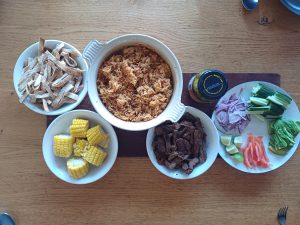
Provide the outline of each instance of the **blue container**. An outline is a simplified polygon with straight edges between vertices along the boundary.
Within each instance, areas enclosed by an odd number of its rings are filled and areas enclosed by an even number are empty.
[[[198,74],[191,78],[188,89],[190,94],[191,98],[198,102],[214,102],[221,98],[226,92],[228,88],[228,83],[224,73],[218,70],[210,69],[208,69]]]
[[[291,11],[298,15],[300,15],[300,0],[281,0],[282,4],[285,6]]]

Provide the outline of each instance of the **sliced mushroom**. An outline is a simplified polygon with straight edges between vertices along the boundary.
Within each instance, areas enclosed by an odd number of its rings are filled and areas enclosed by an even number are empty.
[[[72,49],[68,49],[64,48],[63,47],[62,52],[69,53],[72,58],[75,59],[80,56],[80,53]]]
[[[39,55],[40,55],[44,52],[45,48],[45,40],[44,39],[40,37],[39,44]]]
[[[42,80],[42,78],[43,76],[39,74],[37,80],[36,78],[33,86],[35,87],[40,86],[40,84]]]
[[[67,95],[66,93],[66,97],[67,97],[76,101],[78,100],[79,96],[78,95],[71,92],[70,91]]]
[[[76,67],[77,65],[77,64],[76,60],[71,57],[70,57],[69,53],[63,52],[62,51],[62,55],[65,62],[68,66],[72,67]]]
[[[47,102],[45,99],[42,99],[43,103],[43,107],[46,112],[49,112],[49,110]]]
[[[79,91],[78,92],[79,86],[81,83],[83,78],[81,77],[83,76],[79,77],[78,77],[73,90],[74,90],[74,93],[78,93]]]
[[[64,43],[61,43],[57,45],[55,49],[53,49],[52,53],[58,61],[59,59],[60,61],[61,56],[60,52],[63,47],[64,47]]]
[[[61,69],[66,72],[74,76],[81,76],[83,71],[77,68],[73,68],[69,67],[63,62],[58,60],[48,51],[45,52],[45,53],[48,57],[48,59],[52,61],[54,63]]]
[[[73,76],[66,73],[63,76],[57,79],[52,83],[52,87],[57,87],[55,88],[62,87],[71,80],[72,80]]]

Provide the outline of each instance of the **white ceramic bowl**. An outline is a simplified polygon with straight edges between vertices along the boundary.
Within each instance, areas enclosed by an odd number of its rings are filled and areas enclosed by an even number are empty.
[[[43,142],[43,153],[44,159],[48,167],[52,173],[62,180],[74,184],[85,184],[93,182],[100,179],[111,169],[117,157],[118,149],[118,142],[116,134],[112,126],[98,114],[94,112],[87,110],[73,110],[57,117],[49,126],[46,131],[44,135]],[[77,118],[88,119],[90,122],[90,126],[94,126],[99,123],[103,128],[105,132],[109,134],[110,139],[110,143],[107,149],[108,155],[104,162],[101,166],[97,167],[90,165],[90,169],[88,173],[85,177],[79,179],[75,179],[69,176],[66,165],[67,160],[64,158],[56,157],[53,152],[53,137],[58,134],[69,134],[69,127],[72,122],[73,118]]]
[[[29,99],[30,98],[26,98],[23,103],[31,110],[40,114],[47,115],[59,115],[64,113],[73,109],[80,104],[80,103],[84,98],[87,93],[87,80],[86,71],[83,74],[83,81],[84,87],[79,94],[79,98],[76,102],[68,104],[64,104],[63,106],[58,109],[48,112],[44,111],[41,105],[31,103]],[[22,75],[22,71],[24,66],[24,62],[30,57],[33,58],[37,56],[38,54],[39,42],[33,44],[23,51],[19,57],[16,63],[14,68],[13,79],[15,90],[19,98],[21,94],[18,90],[18,85],[20,78]],[[86,62],[79,51],[71,45],[65,42],[58,40],[45,40],[45,47],[53,49],[59,44],[63,42],[66,48],[71,49],[77,52],[79,56],[76,59],[76,60],[81,70],[87,71],[88,67]]]
[[[207,136],[206,139],[206,144],[207,160],[202,164],[196,166],[191,174],[186,174],[180,169],[170,169],[165,166],[158,163],[155,155],[153,149],[152,144],[154,137],[154,128],[149,129],[147,135],[146,142],[147,152],[151,162],[160,172],[167,176],[171,178],[178,179],[190,179],[199,176],[208,170],[212,165],[216,159],[220,148],[221,148],[219,140],[219,135],[217,130],[214,124],[210,118],[206,114],[201,111],[193,107],[185,106],[186,112],[190,113],[194,116],[200,118],[205,132]]]
[[[88,93],[92,104],[97,112],[113,125],[122,129],[133,131],[145,130],[155,126],[167,120],[176,121],[181,117],[184,111],[184,106],[181,102],[181,97],[183,85],[183,81],[181,68],[177,59],[169,48],[157,39],[145,35],[137,34],[129,34],[131,35],[126,35],[115,38],[105,43],[101,43],[95,40],[91,41],[86,47],[83,52],[84,58],[89,62],[88,79]],[[116,117],[110,112],[106,108],[99,97],[96,82],[99,68],[106,58],[115,52],[127,46],[141,44],[155,51],[168,63],[172,71],[173,79],[173,85],[174,87],[172,96],[169,103],[163,112],[155,118],[146,122],[132,122],[124,121]]]

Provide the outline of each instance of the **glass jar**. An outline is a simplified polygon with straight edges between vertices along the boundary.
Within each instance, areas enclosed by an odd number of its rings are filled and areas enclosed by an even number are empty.
[[[189,93],[192,99],[199,103],[206,102],[214,102],[221,98],[226,92],[228,88],[228,83],[224,73],[218,70],[211,69],[207,69],[192,77],[189,82],[188,87]]]

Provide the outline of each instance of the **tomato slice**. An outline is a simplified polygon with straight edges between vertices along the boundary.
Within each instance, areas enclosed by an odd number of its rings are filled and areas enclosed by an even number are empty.
[[[263,156],[266,161],[269,162],[269,160],[266,154],[266,152],[263,144],[263,142],[261,146],[263,151]]]
[[[257,161],[256,162],[260,161],[261,156],[260,158],[260,152],[257,145],[255,143],[254,147],[254,151],[253,149],[254,153],[253,156],[254,154],[253,160]]]
[[[250,165],[249,158],[248,158],[250,146],[249,145],[247,146],[243,149],[244,163],[246,167],[251,168],[253,167]]]
[[[269,167],[269,163],[264,159],[262,159],[259,163],[258,165],[262,167],[267,168]]]
[[[244,163],[246,167],[251,168],[255,167],[256,166],[260,166],[265,168],[269,167],[269,160],[266,154],[265,149],[263,143],[263,138],[264,137],[260,136],[255,137],[252,133],[249,133],[248,136],[246,145],[242,150],[244,158]]]
[[[254,145],[252,142],[250,145],[250,151],[249,151],[251,156],[249,161],[252,166],[257,166],[257,163],[254,157]]]

